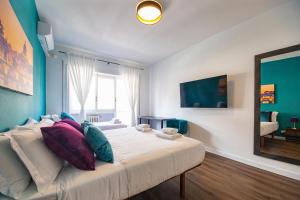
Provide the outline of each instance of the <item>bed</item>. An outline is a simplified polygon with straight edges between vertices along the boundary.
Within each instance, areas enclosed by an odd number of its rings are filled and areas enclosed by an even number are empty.
[[[279,126],[278,122],[260,122],[261,126],[260,127],[260,136],[263,136],[268,135],[278,130]]]
[[[114,123],[110,121],[106,122],[94,122],[93,124],[102,130],[110,130],[115,129],[126,128],[127,126],[127,125],[120,123]]]
[[[274,133],[279,129],[279,125],[277,121],[273,122],[260,122],[260,146],[263,147],[264,147],[265,143],[264,141],[265,139],[264,137],[267,135],[272,135],[272,138],[274,138]]]
[[[77,200],[90,199],[88,200],[125,199],[135,195],[151,188],[169,179],[180,175],[181,185],[181,193],[184,197],[184,178],[185,172],[201,164],[204,159],[205,153],[204,145],[199,141],[183,136],[175,140],[169,140],[160,138],[155,135],[155,130],[145,133],[139,132],[134,128],[125,128],[105,131],[105,134],[112,145],[115,158],[115,163],[111,164],[97,161],[95,171],[82,171],[70,166],[64,168],[55,181],[44,193],[38,193],[34,184],[30,185],[28,189],[23,193],[20,199],[27,200],[47,199],[52,200],[60,199],[67,200]]]

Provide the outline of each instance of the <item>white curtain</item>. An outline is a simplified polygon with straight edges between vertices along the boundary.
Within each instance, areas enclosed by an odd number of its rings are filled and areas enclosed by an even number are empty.
[[[80,119],[81,121],[85,120],[85,110],[84,106],[89,93],[92,80],[95,69],[95,59],[89,58],[84,57],[70,54],[69,56],[68,54],[68,67],[69,77],[70,77],[76,94],[81,107],[80,114]]]
[[[139,94],[140,78],[140,74],[139,69],[127,67],[122,67],[121,70],[121,75],[125,85],[126,91],[128,97],[129,103],[131,110],[131,125],[134,126],[137,124],[138,107],[139,103]]]

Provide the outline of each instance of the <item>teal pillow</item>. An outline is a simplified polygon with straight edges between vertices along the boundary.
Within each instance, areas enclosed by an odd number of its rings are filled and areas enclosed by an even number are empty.
[[[82,123],[81,122],[81,127],[83,131],[87,126],[89,126],[93,125],[93,124],[86,120]]]
[[[61,119],[70,119],[76,122],[75,118],[68,113],[64,112],[61,112]]]
[[[271,120],[270,121],[271,113],[269,112],[261,112],[260,115],[260,121],[263,122],[270,122]]]
[[[97,159],[107,162],[112,163],[114,162],[114,158],[112,149],[111,145],[105,136],[99,128],[95,126],[90,123],[86,122],[82,123],[82,125],[84,129],[85,140],[93,150],[95,152]]]

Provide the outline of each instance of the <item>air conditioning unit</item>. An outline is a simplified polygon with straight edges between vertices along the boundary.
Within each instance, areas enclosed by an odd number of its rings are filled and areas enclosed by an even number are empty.
[[[47,56],[49,56],[49,51],[50,51],[54,49],[54,41],[52,32],[52,28],[51,25],[45,22],[38,21],[38,38],[44,51]]]

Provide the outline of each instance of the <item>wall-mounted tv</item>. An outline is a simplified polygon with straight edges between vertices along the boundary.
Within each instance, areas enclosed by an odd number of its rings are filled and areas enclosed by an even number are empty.
[[[227,75],[220,76],[204,79],[192,81],[188,82],[180,83],[180,93],[181,107],[194,108],[228,108],[227,101]]]

